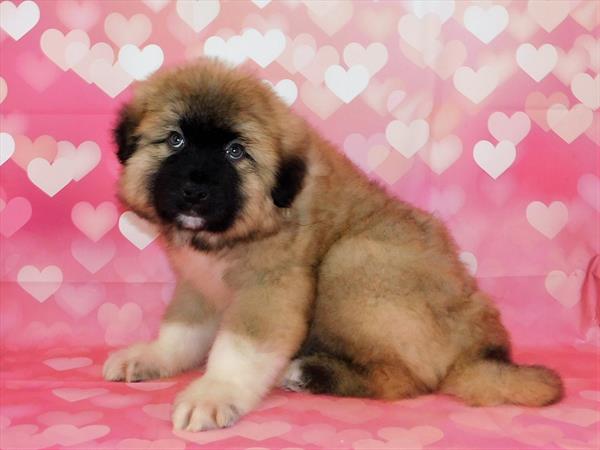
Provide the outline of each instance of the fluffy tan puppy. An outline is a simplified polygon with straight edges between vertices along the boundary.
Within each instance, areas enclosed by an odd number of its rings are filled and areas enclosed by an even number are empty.
[[[472,405],[514,404],[540,406],[558,401],[562,395],[561,379],[551,370],[538,366],[524,366],[511,363],[509,337],[494,306],[459,260],[455,244],[442,224],[429,214],[396,199],[368,179],[302,119],[291,112],[267,85],[250,75],[207,59],[195,64],[159,73],[139,85],[133,101],[123,108],[115,133],[122,170],[119,193],[126,206],[160,227],[178,280],[175,295],[165,314],[158,338],[112,354],[103,366],[105,379],[133,381],[170,376],[197,366],[207,358],[205,374],[177,396],[173,410],[174,428],[195,431],[228,426],[256,406],[273,385],[333,395],[399,399],[435,392],[453,395]]]

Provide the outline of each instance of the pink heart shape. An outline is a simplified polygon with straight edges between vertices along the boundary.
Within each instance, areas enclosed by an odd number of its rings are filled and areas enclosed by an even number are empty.
[[[54,161],[58,151],[58,148],[56,140],[50,136],[45,135],[39,136],[33,143],[27,136],[21,135],[14,136],[15,144],[15,151],[12,157],[13,161],[24,170],[27,170],[27,167],[32,160],[36,158],[42,158],[50,162]]]
[[[86,316],[94,310],[104,299],[106,295],[106,289],[104,285],[100,283],[88,283],[83,285],[73,284],[64,284],[56,294],[55,299],[58,305],[74,319],[79,319]]]
[[[97,314],[98,322],[105,331],[105,340],[108,345],[121,345],[129,343],[138,337],[140,330],[138,329],[142,323],[143,313],[139,305],[129,302],[120,307],[111,303],[104,303],[98,310]]]
[[[319,48],[311,62],[299,68],[299,72],[308,80],[317,85],[321,84],[324,80],[324,76],[325,72],[328,67],[339,63],[339,55],[336,49],[331,46],[324,46]]]
[[[298,69],[307,65],[312,59],[316,51],[316,43],[314,38],[311,34],[303,33],[298,35],[293,39],[286,35],[286,46],[283,52],[277,60],[277,62],[291,74],[297,73]]]
[[[181,450],[186,449],[186,443],[183,441],[175,439],[159,439],[151,441],[151,440],[129,438],[118,442],[116,448],[125,450],[128,449],[132,450],[147,449],[153,449],[160,450],[164,449]]]
[[[75,260],[80,263],[83,267],[91,273],[94,274],[107,265],[114,257],[116,253],[116,246],[113,241],[105,239],[102,242],[94,243],[86,239],[75,239],[71,244],[71,253]]]
[[[526,99],[525,104],[525,110],[529,117],[541,127],[544,131],[548,131],[550,128],[547,121],[547,111],[552,105],[561,104],[567,106],[569,105],[569,101],[566,95],[561,92],[555,92],[547,97],[540,92],[535,91],[529,94]]]
[[[16,68],[20,76],[32,87],[39,92],[43,92],[48,88],[58,79],[61,74],[60,70],[45,57],[36,55],[31,53],[23,53],[16,59]]]
[[[89,366],[93,363],[91,359],[86,357],[76,357],[74,358],[55,358],[49,359],[44,361],[44,364],[48,366],[57,371],[63,371],[75,369]]]
[[[142,394],[124,394],[109,393],[102,395],[93,397],[89,402],[93,404],[104,408],[115,409],[123,409],[142,404],[147,403],[149,397]]]
[[[571,308],[577,304],[581,298],[581,292],[585,274],[582,270],[577,270],[568,275],[561,271],[551,271],[546,277],[545,282],[545,286],[548,293],[566,308]]]
[[[80,428],[70,424],[61,424],[59,425],[53,425],[45,429],[41,434],[52,442],[54,442],[63,446],[71,446],[88,442],[106,435],[110,432],[110,428],[105,425],[92,425],[84,426]]]
[[[117,221],[118,217],[118,213],[117,209],[113,203],[108,201],[101,203],[95,208],[88,202],[83,201],[78,203],[73,207],[71,215],[72,221],[78,229],[93,241],[96,242],[102,238],[105,234],[113,228]]]
[[[75,402],[94,397],[100,395],[110,392],[106,389],[100,388],[91,389],[71,388],[57,388],[52,390],[52,393],[56,396],[70,402]]]
[[[49,411],[38,416],[37,419],[40,423],[47,425],[51,425],[68,424],[76,426],[81,426],[96,422],[103,417],[103,413],[98,411],[88,411],[77,413],[72,413],[60,411]]]
[[[162,420],[169,421],[171,420],[171,413],[172,411],[171,404],[167,403],[162,404],[149,404],[142,407],[143,412],[149,416],[155,418]]]
[[[589,427],[599,422],[600,422],[600,413],[597,409],[581,408],[572,407],[567,405],[555,405],[549,408],[541,410],[539,414],[544,417],[565,423],[582,427]]]
[[[56,2],[56,12],[59,19],[70,29],[76,29],[89,30],[96,24],[101,14],[101,9],[99,4],[92,2],[72,0],[60,0]]]
[[[1,207],[0,205],[0,234],[6,237],[10,237],[22,228],[30,220],[32,212],[31,202],[23,197],[14,197]]]
[[[430,426],[419,426],[408,429],[397,427],[393,427],[383,428],[378,431],[378,435],[389,441],[413,441],[417,442],[422,446],[427,446],[441,440],[444,434],[440,429]]]
[[[507,140],[516,145],[524,139],[530,131],[531,123],[529,118],[524,112],[518,111],[513,113],[510,118],[505,114],[501,112],[495,112],[491,114],[488,120],[488,128],[490,132],[498,141]]]
[[[118,47],[122,47],[127,44],[131,44],[139,46],[147,40],[152,31],[152,23],[150,19],[143,14],[135,14],[128,19],[118,12],[113,12],[106,17],[104,24],[104,29],[107,35]]]
[[[321,119],[325,120],[341,107],[342,101],[335,96],[331,91],[324,86],[307,81],[302,84],[300,91],[300,97],[305,105],[313,112],[318,115]]]
[[[361,134],[355,133],[348,136],[344,142],[344,150],[347,156],[357,165],[366,172],[371,171],[368,162],[368,153],[370,148],[380,145],[385,145],[386,143],[385,135],[383,133],[379,133],[372,135],[367,138]]]

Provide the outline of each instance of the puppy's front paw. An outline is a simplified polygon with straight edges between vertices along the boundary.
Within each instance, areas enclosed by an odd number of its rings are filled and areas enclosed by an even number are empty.
[[[104,378],[109,381],[120,381],[133,382],[159,378],[167,375],[165,370],[156,352],[151,343],[140,343],[111,354],[104,364],[103,371]]]
[[[178,396],[174,404],[172,419],[174,429],[194,432],[218,428],[224,428],[233,425],[249,408],[240,397],[236,398],[236,392],[239,396],[239,388],[232,384],[203,378],[194,382],[182,392]]]

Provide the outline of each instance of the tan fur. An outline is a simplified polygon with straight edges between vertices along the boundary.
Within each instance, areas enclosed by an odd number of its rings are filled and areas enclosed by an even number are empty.
[[[287,108],[267,86],[242,71],[234,71],[210,61],[155,75],[140,86],[132,106],[141,118],[135,131],[141,139],[135,155],[126,163],[120,183],[120,195],[131,208],[150,220],[157,220],[147,196],[147,180],[168,154],[163,145],[150,144],[175,129],[177,118],[192,99],[210,115],[235,129],[249,141],[248,151],[257,162],[257,166],[239,165],[247,204],[232,228],[221,234],[185,231],[162,225],[173,266],[189,266],[190,250],[183,250],[192,241],[202,242],[223,276],[215,281],[215,273],[197,273],[194,281],[186,285],[186,304],[171,308],[165,319],[201,324],[203,311],[224,310],[221,331],[248,340],[257,353],[280,355],[272,361],[289,361],[305,342],[316,342],[324,348],[299,355],[299,361],[332,375],[332,394],[369,396],[390,399],[441,391],[463,398],[470,404],[514,403],[539,406],[557,401],[562,393],[560,379],[548,369],[520,367],[484,356],[487,349],[510,349],[509,339],[498,313],[459,260],[456,247],[442,223],[429,214],[393,198],[357,170],[348,159]],[[280,163],[292,155],[303,160],[307,168],[302,189],[289,208],[276,208],[270,195]],[[188,404],[177,412],[177,421],[192,430],[219,426],[205,417],[230,417],[230,411],[210,403],[215,410],[205,414],[206,402],[196,401],[196,411]],[[214,292],[229,292],[228,298],[211,298],[210,289],[202,289],[201,283],[223,283]],[[273,362],[268,384],[286,367]],[[255,405],[257,399],[238,405],[242,414]],[[253,385],[261,396],[269,387]],[[196,396],[207,388],[196,388]]]
[[[506,403],[529,406],[545,406],[556,402],[563,394],[562,382],[555,372],[541,366],[523,366],[502,364],[495,361],[478,361],[469,364],[459,370],[451,370],[439,388],[441,392],[457,396],[461,398],[467,403],[474,406],[500,405]]]

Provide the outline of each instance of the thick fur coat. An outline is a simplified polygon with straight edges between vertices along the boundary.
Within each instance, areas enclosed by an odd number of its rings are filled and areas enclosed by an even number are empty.
[[[203,60],[192,65],[159,73],[139,85],[134,100],[123,108],[115,133],[119,160],[124,164],[118,192],[127,206],[160,227],[178,283],[156,341],[135,345],[110,356],[103,371],[107,380],[142,380],[173,375],[201,364],[207,358],[206,373],[178,396],[173,409],[174,427],[193,431],[228,426],[256,406],[269,390],[278,383],[289,389],[336,395],[397,399],[435,392],[453,395],[472,405],[514,404],[540,406],[558,401],[563,393],[560,379],[553,371],[539,366],[516,365],[511,361],[510,341],[497,310],[459,260],[457,249],[443,224],[429,214],[394,198],[365,177],[351,162],[292,111],[264,83],[241,70],[234,70],[213,61]]]

